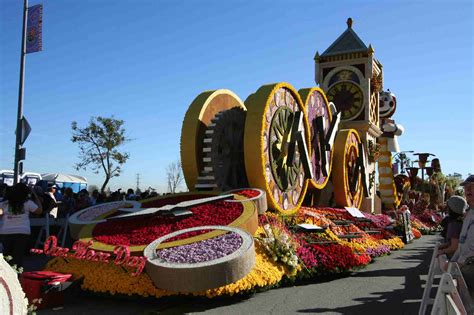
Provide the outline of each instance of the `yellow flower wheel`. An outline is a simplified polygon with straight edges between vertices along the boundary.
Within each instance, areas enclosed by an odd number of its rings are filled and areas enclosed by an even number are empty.
[[[206,129],[213,123],[212,121],[218,112],[237,107],[246,110],[244,104],[236,94],[229,90],[221,89],[220,90],[208,91],[202,93],[195,98],[186,112],[182,127],[181,136],[181,144],[180,148],[182,167],[186,183],[189,190],[194,190],[198,177],[204,166],[204,144],[204,140]]]
[[[337,205],[341,207],[355,207],[359,208],[362,202],[364,196],[363,189],[362,174],[355,171],[357,164],[357,158],[364,152],[359,152],[359,144],[361,141],[359,135],[355,129],[344,129],[339,131],[335,139],[334,154],[333,169],[332,178],[334,186],[334,194]]]
[[[328,151],[324,147],[325,140],[321,141],[321,140],[326,138],[329,131],[332,119],[332,114],[324,91],[316,87],[301,89],[298,92],[302,99],[303,100],[305,115],[308,121],[308,130],[310,130],[311,135],[311,139],[308,145],[313,176],[309,182],[309,186],[318,189],[323,189],[327,183],[331,172],[332,162],[333,157],[332,150]],[[317,123],[321,124],[321,128],[324,133],[324,137],[320,138],[317,128]],[[320,122],[316,120],[320,118]]]
[[[293,126],[297,112],[303,112],[303,106],[299,95],[289,83],[280,83],[262,86],[244,102],[247,108],[247,115],[245,125],[244,142],[245,167],[250,187],[260,188],[266,192],[269,207],[278,211],[283,214],[292,214],[296,212],[302,203],[308,184],[305,174],[302,160],[303,148],[297,147],[294,151],[294,158],[292,164],[288,161],[293,132]],[[309,143],[310,136],[307,119],[303,117],[304,130],[303,135],[305,142]]]

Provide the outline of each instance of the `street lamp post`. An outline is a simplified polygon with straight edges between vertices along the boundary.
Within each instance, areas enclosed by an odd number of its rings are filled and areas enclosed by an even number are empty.
[[[398,155],[399,157],[399,158],[401,166],[401,174],[405,174],[405,161],[407,160],[406,155],[406,153],[413,153],[415,152],[411,150],[409,151],[403,151],[399,152],[392,157],[392,159],[395,159]]]
[[[424,170],[427,168],[426,165],[429,156],[435,156],[434,154],[428,153],[415,153],[413,154],[418,156],[418,163],[419,167],[422,171],[422,190],[423,192],[424,180]]]

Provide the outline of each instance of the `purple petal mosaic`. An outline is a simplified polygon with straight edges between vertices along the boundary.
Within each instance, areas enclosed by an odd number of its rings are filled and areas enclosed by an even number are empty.
[[[214,260],[228,255],[234,252],[242,246],[242,238],[237,233],[228,233],[206,240],[190,244],[163,249],[157,251],[157,255],[164,261],[172,263],[199,263]]]

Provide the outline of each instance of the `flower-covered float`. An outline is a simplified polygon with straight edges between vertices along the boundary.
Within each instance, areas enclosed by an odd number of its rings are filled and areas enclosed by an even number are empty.
[[[323,92],[318,89],[303,89],[299,92],[286,82],[261,87],[243,103],[231,90],[205,91],[193,101],[184,119],[181,146],[184,176],[191,192],[165,196],[141,201],[139,205],[125,202],[111,203],[84,210],[70,219],[76,241],[71,249],[58,247],[54,239],[47,242],[42,252],[54,257],[45,269],[73,274],[76,279],[81,279],[83,290],[112,294],[159,297],[182,294],[212,297],[252,292],[272,288],[281,284],[359,269],[376,259],[405,246],[393,228],[395,220],[387,215],[347,211],[359,207],[367,191],[363,146],[356,130],[339,128],[340,113],[330,106]],[[324,189],[330,181],[334,186],[333,196],[338,208],[317,204],[315,193]],[[312,201],[304,201],[308,190]]]

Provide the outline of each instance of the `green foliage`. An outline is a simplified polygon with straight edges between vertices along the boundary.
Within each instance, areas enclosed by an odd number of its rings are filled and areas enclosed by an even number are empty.
[[[116,119],[112,116],[111,118],[97,116],[90,119],[88,126],[80,129],[75,121],[72,122],[72,136],[71,141],[78,144],[80,151],[79,155],[80,161],[74,166],[77,170],[89,168],[97,174],[102,170],[105,175],[105,179],[100,191],[104,192],[108,183],[111,178],[120,176],[122,164],[125,164],[129,157],[129,153],[119,152],[118,147],[131,140],[125,136],[124,121]]]
[[[442,172],[434,172],[431,177],[431,180],[435,182],[436,184],[441,185],[447,182],[446,178],[443,174]]]

